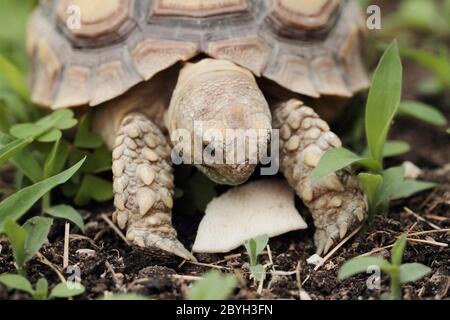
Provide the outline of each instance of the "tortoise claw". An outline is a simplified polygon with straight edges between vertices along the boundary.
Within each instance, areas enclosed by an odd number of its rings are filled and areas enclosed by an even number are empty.
[[[132,245],[135,245],[151,254],[154,253],[157,255],[163,255],[168,253],[182,258],[186,260],[197,262],[197,260],[183,245],[179,240],[171,236],[167,236],[159,235],[149,230],[142,229],[140,230],[130,228],[133,235]]]

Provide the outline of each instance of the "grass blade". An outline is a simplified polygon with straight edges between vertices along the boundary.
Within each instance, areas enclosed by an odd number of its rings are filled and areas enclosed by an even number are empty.
[[[372,158],[382,164],[384,144],[387,138],[389,129],[400,104],[402,89],[402,66],[398,50],[397,42],[395,40],[385,52],[375,72],[370,90],[366,108],[366,132],[369,148]]]
[[[84,158],[72,167],[61,173],[45,180],[23,189],[17,192],[0,203],[0,232],[2,232],[4,224],[7,218],[9,218],[15,221],[21,217],[44,195],[49,191],[58,185],[65,183],[67,181],[78,171],[85,160]]]

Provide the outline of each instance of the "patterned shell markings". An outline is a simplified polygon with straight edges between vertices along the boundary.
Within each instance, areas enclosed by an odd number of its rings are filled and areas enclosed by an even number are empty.
[[[250,70],[257,76],[263,76],[294,92],[312,97],[326,95],[348,97],[370,85],[360,55],[360,46],[364,28],[359,9],[353,0],[110,0],[61,0],[57,1],[44,1],[34,13],[29,23],[27,49],[32,61],[31,84],[33,101],[53,109],[84,105],[94,106],[120,96],[132,87],[181,61],[187,61],[201,53],[217,58],[230,60]],[[81,29],[68,29],[67,24],[72,6],[80,9]]]

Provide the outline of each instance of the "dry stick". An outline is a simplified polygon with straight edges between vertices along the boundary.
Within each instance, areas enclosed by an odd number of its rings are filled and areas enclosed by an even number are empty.
[[[386,246],[372,250],[372,251],[359,255],[358,257],[362,257],[369,256],[374,255],[372,254],[377,253],[386,249],[389,249],[393,247],[395,245],[393,244]]]
[[[70,225],[67,221],[65,224],[64,249],[63,258],[63,269],[65,269],[68,267],[69,263],[69,243],[70,229]]]
[[[416,236],[429,234],[440,233],[449,233],[450,231],[450,229],[443,229],[439,230],[432,230],[417,232],[408,234],[410,235],[408,236]]]
[[[193,276],[186,275],[182,275],[174,274],[176,275],[171,275],[172,278],[180,280],[193,281],[195,281],[203,279],[203,277]]]
[[[440,247],[448,247],[448,244],[434,241],[435,240],[431,241],[419,239],[415,239],[407,238],[407,241],[415,242],[420,243],[431,245],[432,245]]]
[[[107,215],[103,213],[101,216],[106,222],[119,236],[125,243],[129,245],[129,243],[125,236],[123,234],[115,224],[109,219]]]
[[[110,273],[111,273],[113,280],[115,284],[116,288],[120,288],[120,282],[111,264],[107,261],[105,261],[105,265]]]
[[[203,263],[191,261],[185,261],[188,263],[195,265],[207,267],[212,268],[221,269],[230,270],[232,269],[227,267],[221,266],[219,266],[212,264]]]
[[[442,229],[440,227],[430,222],[408,208],[406,207],[404,207],[404,210],[408,213],[412,215],[418,219],[419,220],[427,224],[434,229],[438,230]]]
[[[60,271],[57,266],[56,266],[51,262],[42,254],[39,251],[36,255],[39,261],[51,268],[57,275],[61,281],[61,282],[66,283],[66,280]]]
[[[392,248],[395,244],[392,244],[390,245],[375,249],[369,252],[360,255],[357,257],[362,257],[374,255],[372,254],[388,249]],[[446,244],[437,242],[433,242],[419,239],[415,239],[407,238],[408,241],[435,245],[446,247],[449,246]],[[449,232],[450,230],[450,229],[446,229],[448,230],[438,230],[419,232],[408,235],[411,236],[415,236],[424,234],[429,233],[445,232]]]
[[[236,253],[238,254],[234,254],[225,256],[223,260],[220,260],[220,262],[223,262],[237,258],[238,258],[243,254],[239,253]]]
[[[427,216],[427,218],[441,222],[445,221],[450,220],[449,218],[435,215],[429,214],[425,215],[426,218]]]
[[[358,228],[350,234],[344,239],[332,250],[326,255],[323,259],[314,269],[314,271],[316,271],[320,269],[325,263],[328,260],[333,256],[333,254],[337,252],[342,246],[354,236],[361,230],[362,226],[361,226]]]
[[[270,247],[270,245],[267,245],[267,251],[269,259],[269,265],[267,265],[272,267],[272,271],[275,271],[275,267],[273,263],[272,253]]]

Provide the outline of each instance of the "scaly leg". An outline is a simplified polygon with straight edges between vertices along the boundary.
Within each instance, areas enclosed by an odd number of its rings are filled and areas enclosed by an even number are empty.
[[[315,242],[318,254],[326,253],[352,230],[356,229],[363,221],[367,214],[367,204],[363,193],[356,178],[347,171],[343,170],[324,178],[318,182],[312,185],[309,177],[319,161],[323,153],[328,149],[341,146],[341,141],[330,129],[327,123],[321,119],[311,108],[304,106],[299,100],[291,100],[287,102],[277,105],[274,114],[274,128],[280,129],[280,164],[281,170],[292,187],[310,210],[316,227]]]
[[[127,229],[126,237],[132,243],[151,252],[168,252],[189,260],[195,260],[194,256],[177,240],[177,234],[171,223],[171,210],[173,206],[173,190],[174,186],[172,168],[170,161],[170,148],[164,136],[157,126],[150,121],[146,116],[140,113],[132,113],[124,117],[118,130],[113,153],[113,160],[114,188],[115,198],[114,203],[117,210],[112,217],[121,229]]]

